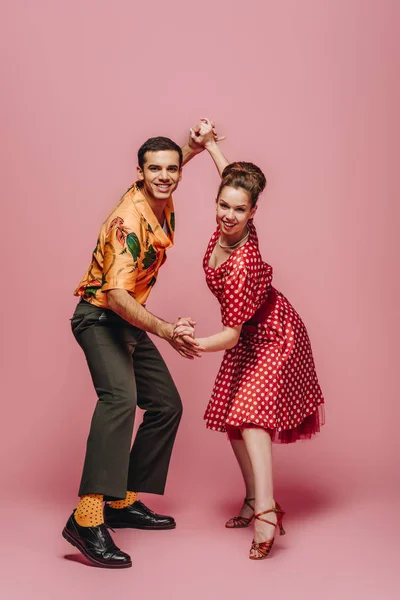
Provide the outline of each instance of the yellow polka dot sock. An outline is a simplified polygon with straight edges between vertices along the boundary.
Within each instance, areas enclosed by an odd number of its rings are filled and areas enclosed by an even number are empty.
[[[94,527],[104,523],[103,510],[103,495],[93,494],[89,494],[81,497],[74,514],[75,519],[78,524],[83,527]]]
[[[132,504],[136,501],[138,497],[138,493],[136,492],[127,491],[126,496],[124,500],[113,501],[108,503],[112,508],[117,509],[122,509],[127,507]]]

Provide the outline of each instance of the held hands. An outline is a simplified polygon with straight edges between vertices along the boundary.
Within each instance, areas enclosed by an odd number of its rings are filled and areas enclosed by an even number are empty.
[[[174,325],[172,340],[170,340],[170,344],[178,351],[180,355],[191,360],[192,360],[196,357],[200,357],[202,353],[205,350],[194,337],[195,333],[194,327],[195,323],[190,317],[179,317],[177,322]]]
[[[193,128],[190,129],[189,142],[189,146],[194,149],[200,149],[206,148],[210,145],[221,141],[225,139],[225,136],[218,136],[215,127],[215,123],[211,120],[207,118],[202,118],[198,124]]]

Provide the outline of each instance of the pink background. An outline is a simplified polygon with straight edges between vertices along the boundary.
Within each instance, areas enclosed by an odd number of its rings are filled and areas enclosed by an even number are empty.
[[[2,107],[2,312],[2,461],[3,544],[7,549],[7,569],[1,584],[9,599],[40,592],[42,598],[94,597],[105,598],[112,592],[162,595],[168,600],[229,597],[273,593],[276,598],[395,598],[399,487],[398,396],[398,251],[399,205],[394,170],[398,155],[399,59],[399,4],[394,0],[320,0],[163,2],[5,0],[1,1]],[[246,559],[252,531],[226,532],[222,523],[236,511],[244,492],[225,436],[205,430],[202,417],[221,355],[209,355],[193,363],[182,359],[162,341],[159,345],[180,390],[185,405],[165,498],[144,497],[151,507],[175,514],[180,526],[173,532],[118,532],[114,539],[134,557],[134,568],[121,573],[85,568],[59,534],[74,505],[89,423],[95,399],[83,355],[70,334],[69,320],[76,302],[71,293],[87,267],[100,224],[135,177],[137,147],[150,136],[167,135],[184,144],[189,127],[205,114],[217,122],[219,133],[229,136],[222,147],[229,159],[253,160],[265,170],[269,182],[256,218],[264,259],[275,267],[275,286],[288,296],[307,324],[327,405],[327,424],[317,440],[275,449],[277,496],[288,512],[288,533],[270,560],[256,565]],[[200,262],[214,226],[213,202],[219,178],[205,153],[187,166],[176,197],[177,239],[148,304],[151,311],[169,321],[184,313],[196,318],[201,336],[219,329],[219,306],[206,287]]]

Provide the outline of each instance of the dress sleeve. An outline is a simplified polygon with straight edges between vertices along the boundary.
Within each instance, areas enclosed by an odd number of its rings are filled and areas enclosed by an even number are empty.
[[[115,226],[110,228],[106,235],[104,246],[104,253],[102,291],[105,292],[114,289],[125,289],[134,295],[138,271],[138,264],[141,253],[140,232],[139,227],[134,231]]]
[[[236,265],[225,281],[223,296],[221,302],[221,312],[223,326],[232,327],[242,324],[251,318],[256,311],[255,285],[254,277],[251,277],[249,270],[244,265]]]

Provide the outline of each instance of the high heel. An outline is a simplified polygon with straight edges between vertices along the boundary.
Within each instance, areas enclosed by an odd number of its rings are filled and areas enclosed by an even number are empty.
[[[283,527],[283,518],[285,514],[285,513],[277,501],[275,501],[275,507],[277,510],[278,528],[279,526],[280,535],[285,535],[286,533],[285,529]]]
[[[284,535],[286,533],[283,527],[282,523],[283,517],[285,513],[277,502],[275,502],[275,508],[254,515],[254,518],[274,526],[275,528],[278,526],[280,531],[280,535]],[[252,560],[261,560],[267,558],[270,552],[274,542],[274,536],[273,538],[264,542],[257,542],[253,539],[249,557]],[[266,519],[261,518],[263,517],[261,516],[270,513],[275,513],[277,517],[277,523],[274,523]],[[252,555],[253,551],[257,552],[257,555]]]
[[[250,502],[255,500],[255,498],[245,498],[243,503],[247,505],[253,512],[252,516],[248,518],[240,516],[241,515],[233,517],[226,522],[225,527],[228,528],[243,528],[248,527],[254,518],[254,506],[251,505]]]

